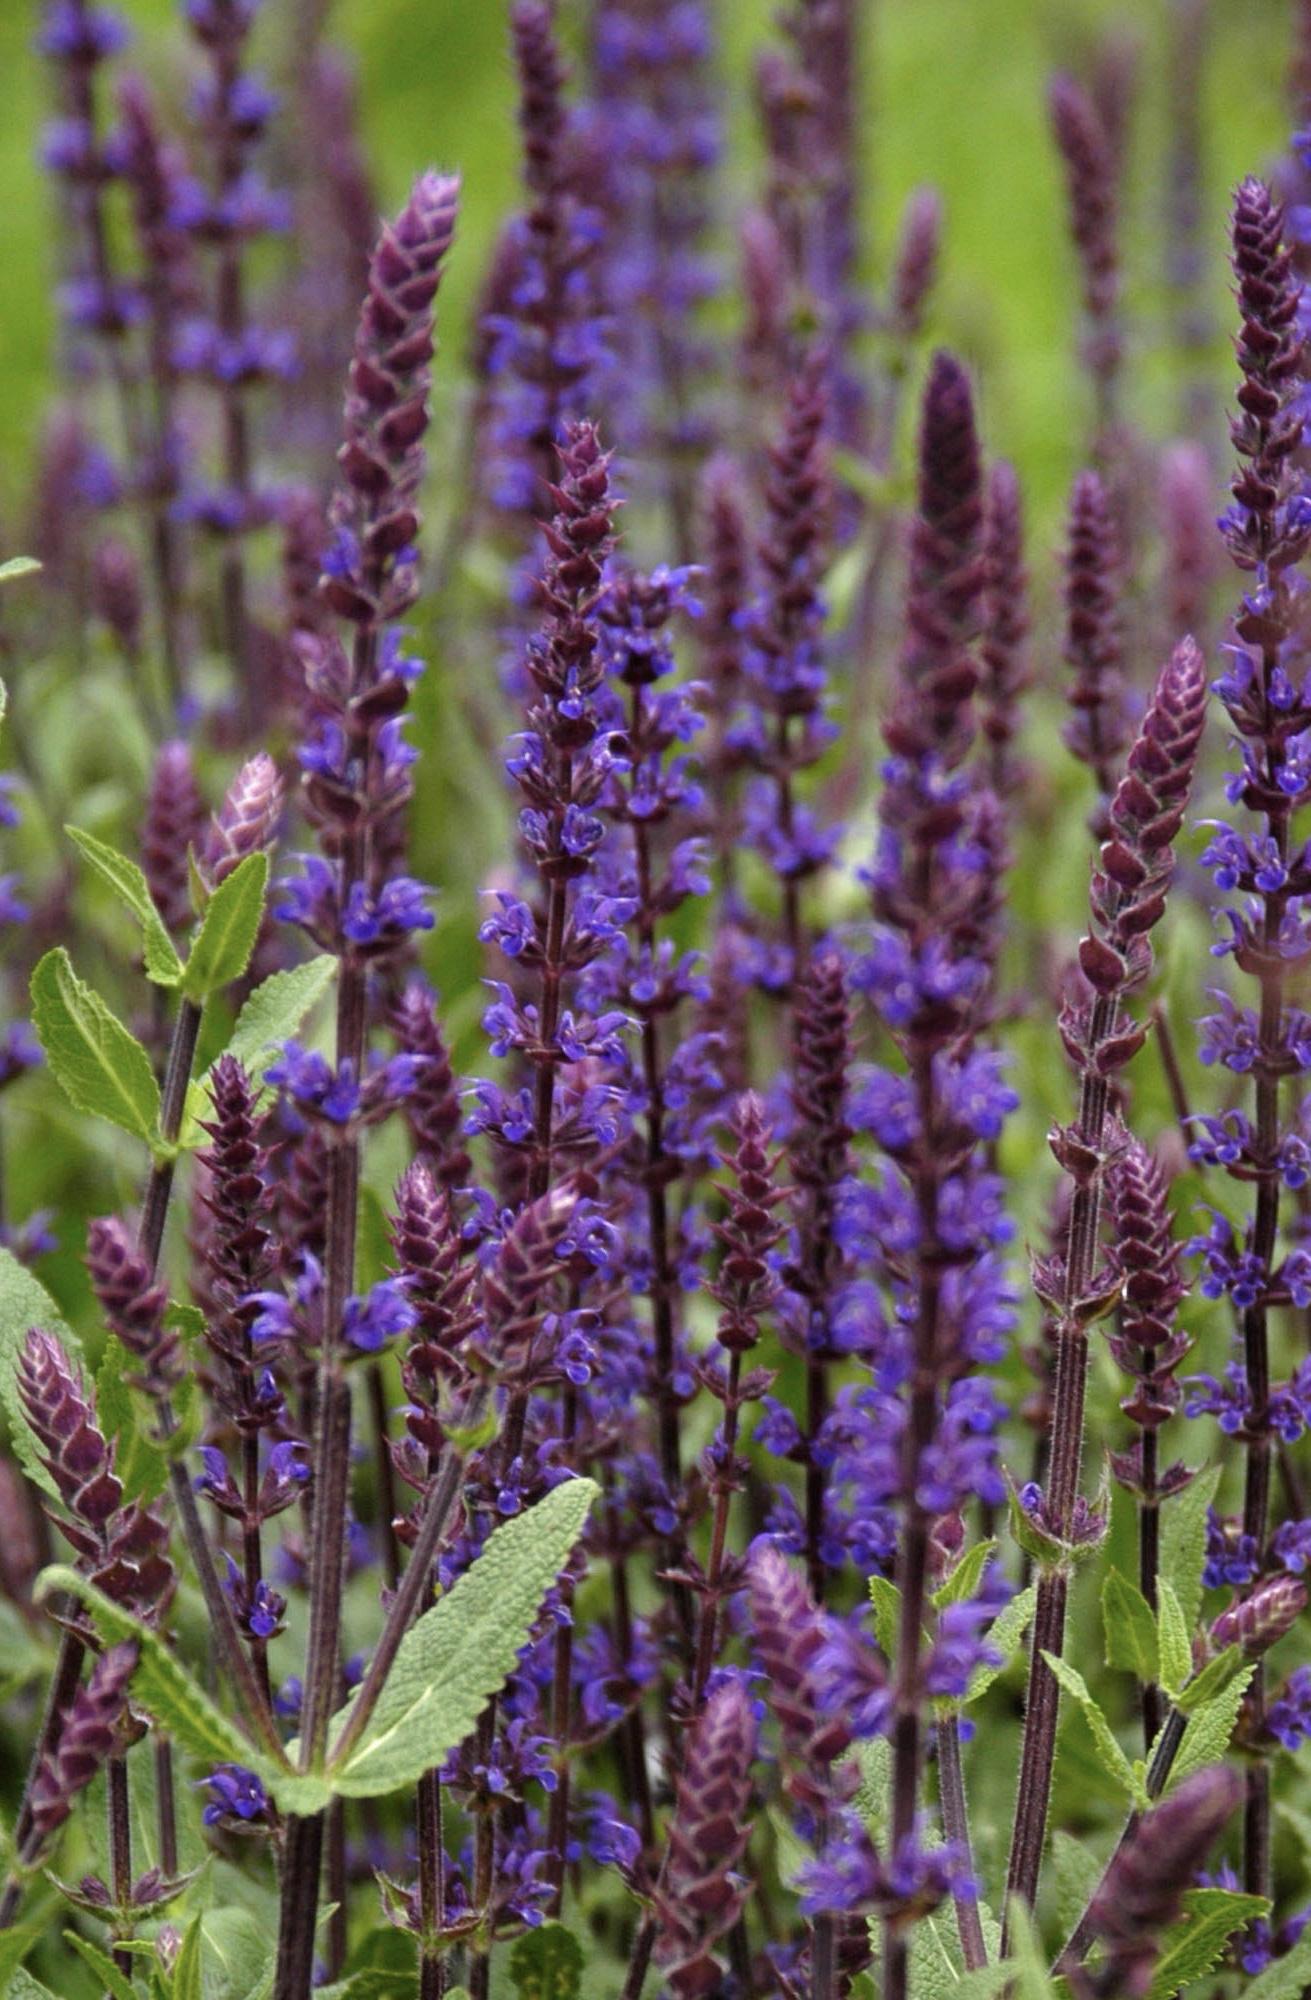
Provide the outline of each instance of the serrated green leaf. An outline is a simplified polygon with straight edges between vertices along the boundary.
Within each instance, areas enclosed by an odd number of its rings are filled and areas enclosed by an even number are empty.
[[[246,856],[210,895],[200,927],[190,952],[182,982],[182,992],[197,1002],[241,978],[250,962],[262,919],[269,871],[267,854],[259,852]]]
[[[521,2000],[578,2000],[584,1963],[583,1950],[574,1934],[559,1922],[549,1922],[526,1932],[512,1947],[509,1962],[509,1978]]]
[[[115,2000],[139,2000],[130,1977],[119,1969],[110,1955],[75,1931],[68,1929],[63,1934],[65,1940],[88,1965]]]
[[[1055,1880],[1057,1914],[1062,1934],[1068,1936],[1081,1918],[1102,1877],[1103,1864],[1082,1839],[1077,1839],[1058,1828],[1052,1837],[1052,1861]]]
[[[1249,1663],[1242,1668],[1221,1692],[1199,1708],[1190,1716],[1171,1770],[1170,1783],[1171,1788],[1194,1772],[1222,1759],[1227,1751],[1237,1719],[1243,1696],[1255,1670],[1255,1665]]]
[[[1188,1630],[1196,1625],[1202,1602],[1202,1577],[1206,1556],[1207,1513],[1219,1486],[1221,1468],[1200,1468],[1187,1486],[1162,1509],[1160,1576],[1174,1588]]]
[[[1243,1985],[1242,2000],[1300,2000],[1311,1978],[1311,1931],[1307,1931],[1295,1944],[1290,1951],[1270,1965],[1253,1980]]]
[[[171,2000],[204,2000],[202,1977],[202,1953],[203,1941],[202,1918],[198,1915],[193,1918],[184,1935],[173,1969]]]
[[[57,1337],[74,1362],[80,1358],[80,1342],[43,1286],[7,1248],[0,1248],[0,1398],[8,1423],[12,1445],[28,1477],[51,1498],[59,1498],[58,1488],[42,1463],[38,1443],[30,1428],[18,1389],[18,1365],[28,1331],[35,1327]]]
[[[41,572],[42,566],[39,560],[26,556],[14,556],[0,563],[0,583],[11,582]]]
[[[401,1645],[382,1696],[361,1741],[335,1767],[330,1753],[329,1770],[334,1787],[348,1796],[380,1796],[411,1783],[461,1743],[473,1729],[488,1699],[501,1688],[529,1637],[544,1598],[567,1561],[597,1490],[593,1481],[580,1479],[563,1482],[526,1512],[495,1529],[473,1565],[432,1609],[419,1619]]]
[[[868,1582],[869,1597],[873,1608],[876,1638],[880,1647],[890,1662],[896,1659],[900,1615],[901,1595],[896,1585],[882,1577],[872,1574]]]
[[[852,1801],[853,1808],[859,1815],[873,1841],[882,1843],[889,1812],[891,1767],[891,1745],[885,1737],[859,1738],[854,1747],[860,1774],[858,1787]]]
[[[1010,1902],[1009,1929],[1015,1968],[1015,1977],[1012,1991],[1016,2000],[1056,2000],[1057,1988],[1050,1974],[1027,1906],[1017,1897]]]
[[[183,973],[183,966],[152,896],[144,873],[134,861],[82,829],[69,825],[64,830],[84,859],[138,921],[142,932],[144,964],[147,976],[153,983],[169,988],[179,985]]]
[[[51,1070],[75,1109],[103,1118],[152,1146],[157,1141],[160,1110],[159,1090],[148,1053],[91,988],[77,977],[67,952],[59,946],[41,959],[32,976],[33,1023]]]
[[[282,1042],[298,1033],[306,1018],[331,987],[337,968],[336,958],[324,953],[306,963],[271,975],[250,994],[239,1014],[224,1052],[237,1058],[258,1086]],[[203,1137],[197,1123],[211,1114],[212,1102],[209,1081],[212,1070],[190,1087],[182,1144],[197,1146]]]
[[[82,1602],[106,1645],[132,1640],[140,1651],[132,1682],[132,1698],[189,1752],[212,1763],[237,1762],[254,1769],[269,1783],[277,1774],[271,1766],[231,1724],[153,1630],[103,1594],[96,1586],[65,1565],[48,1567],[37,1580],[36,1593],[41,1598],[57,1590],[68,1591]]]
[[[38,1980],[24,1967],[19,1966],[13,1973],[5,1990],[5,2000],[56,2000],[50,1989]]]
[[[1106,1576],[1101,1599],[1106,1665],[1134,1674],[1142,1684],[1154,1684],[1160,1674],[1156,1624],[1151,1609],[1141,1591],[1115,1568],[1111,1568]]]
[[[1032,1619],[1036,1598],[1036,1586],[1030,1584],[1011,1599],[991,1625],[986,1635],[988,1643],[1001,1655],[1001,1665],[980,1665],[972,1675],[964,1701],[965,1706],[977,1701],[1006,1669],[1015,1656],[1024,1632]]]
[[[1044,1650],[1043,1658],[1059,1684],[1078,1704],[1089,1727],[1100,1765],[1137,1807],[1145,1808],[1148,1802],[1143,1778],[1134,1769],[1118,1742],[1105,1715],[1091,1694],[1081,1674],[1066,1662]]]
[[[971,1598],[976,1594],[983,1572],[998,1546],[994,1538],[976,1544],[970,1548],[949,1574],[944,1583],[932,1595],[931,1602],[936,1609]]]
[[[1185,1920],[1168,1931],[1153,1976],[1147,2000],[1168,2000],[1211,1971],[1223,1955],[1229,1938],[1252,1920],[1266,1914],[1271,1906],[1264,1898],[1221,1889],[1210,1888],[1187,1891],[1184,1897]]]
[[[1167,1694],[1174,1698],[1190,1677],[1192,1670],[1192,1651],[1188,1627],[1178,1595],[1170,1581],[1163,1577],[1158,1580],[1158,1601],[1157,1634],[1160,1662],[1160,1682]]]
[[[1236,1644],[1230,1646],[1212,1660],[1179,1691],[1175,1698],[1175,1706],[1188,1716],[1211,1700],[1223,1690],[1240,1670],[1244,1662],[1241,1648]]]
[[[168,1480],[168,1458],[150,1440],[138,1398],[134,1396],[126,1377],[133,1367],[129,1355],[115,1335],[109,1335],[96,1376],[96,1406],[101,1428],[116,1444],[115,1471],[123,1484],[125,1499],[148,1504],[162,1492]]]

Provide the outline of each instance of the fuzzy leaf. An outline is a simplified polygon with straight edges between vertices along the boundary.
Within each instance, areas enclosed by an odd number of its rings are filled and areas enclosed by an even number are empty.
[[[198,1914],[190,1923],[184,1935],[174,1966],[171,2000],[203,2000],[202,1967],[202,1950],[203,1942],[202,1919]]]
[[[1296,1942],[1288,1953],[1276,1960],[1254,1979],[1243,1985],[1242,2000],[1300,2000],[1311,1979],[1311,1930]]]
[[[95,1975],[104,1985],[114,2000],[140,2000],[129,1976],[119,1969],[111,1956],[89,1940],[72,1930],[64,1930],[64,1939],[87,1964]]]
[[[1055,1879],[1057,1913],[1062,1934],[1069,1936],[1083,1914],[1102,1877],[1103,1865],[1082,1839],[1077,1839],[1058,1828],[1052,1839],[1052,1857]]]
[[[134,861],[82,829],[69,825],[65,831],[86,862],[137,920],[142,930],[144,962],[147,976],[153,983],[166,987],[176,987],[183,977],[183,966],[153,899],[144,873]]]
[[[964,1699],[966,1705],[976,1702],[1012,1662],[1033,1614],[1036,1597],[1036,1586],[1029,1585],[1010,1600],[990,1626],[986,1635],[988,1642],[1002,1657],[1002,1664],[997,1666],[982,1665],[975,1670]]]
[[[12,1445],[29,1478],[50,1497],[59,1498],[57,1486],[41,1462],[37,1441],[30,1429],[17,1387],[17,1364],[29,1329],[36,1327],[58,1338],[73,1361],[80,1358],[80,1342],[43,1286],[7,1248],[0,1248],[0,1399],[7,1417]]]
[[[183,993],[198,1001],[230,984],[245,973],[260,929],[268,880],[268,856],[261,852],[249,855],[216,888],[210,897],[187,963],[182,984]]]
[[[253,1912],[240,1906],[225,1906],[202,1913],[203,1948],[202,1965],[205,2000],[251,2000],[272,1980],[267,1928]]]
[[[1158,1586],[1157,1636],[1160,1656],[1160,1679],[1162,1687],[1173,1698],[1188,1680],[1192,1671],[1192,1653],[1188,1627],[1178,1595],[1168,1579],[1160,1578]]]
[[[998,1543],[992,1539],[974,1544],[952,1570],[945,1581],[931,1597],[932,1605],[938,1609],[974,1597],[987,1564],[996,1551]]]
[[[598,1488],[590,1480],[575,1479],[557,1486],[532,1508],[495,1529],[473,1565],[435,1606],[420,1618],[402,1642],[379,1704],[362,1739],[334,1769],[330,1753],[329,1775],[335,1789],[351,1797],[381,1796],[411,1783],[461,1743],[473,1729],[488,1699],[501,1688],[529,1637],[543,1600],[567,1561]]]
[[[871,1575],[868,1584],[869,1594],[874,1613],[875,1630],[878,1644],[890,1662],[896,1659],[900,1613],[901,1593],[895,1584],[877,1575]]]
[[[1016,2000],[1055,2000],[1057,1989],[1051,1976],[1027,1906],[1017,1897],[1010,1902],[1010,1930],[1016,1973],[1012,1990]]]
[[[1149,1988],[1148,2000],[1173,2000],[1173,1996],[1212,1970],[1224,1953],[1229,1937],[1255,1918],[1265,1915],[1271,1907],[1265,1898],[1220,1889],[1208,1888],[1188,1891],[1184,1897],[1185,1920],[1168,1931]]]
[[[1160,1673],[1156,1625],[1151,1609],[1141,1591],[1114,1567],[1108,1571],[1102,1593],[1102,1610],[1106,1664],[1134,1674],[1141,1683],[1154,1684]]]
[[[1189,1716],[1225,1689],[1244,1664],[1241,1647],[1235,1644],[1228,1647],[1212,1660],[1175,1695],[1175,1706]]]
[[[148,1053],[98,996],[75,973],[68,953],[60,946],[41,959],[32,976],[33,1023],[51,1069],[75,1109],[102,1117],[152,1146],[157,1142],[160,1107],[159,1090]]]
[[[41,1573],[34,1590],[38,1598],[63,1589],[81,1600],[105,1645],[131,1640],[139,1647],[139,1659],[132,1681],[132,1698],[189,1752],[211,1763],[236,1762],[257,1770],[267,1783],[276,1775],[268,1763],[213,1704],[209,1697],[165,1645],[157,1633],[103,1594],[96,1586],[65,1565],[53,1565]]]
[[[140,1419],[137,1401],[125,1377],[133,1364],[117,1336],[109,1335],[96,1376],[96,1407],[102,1430],[116,1444],[115,1471],[123,1483],[125,1498],[148,1504],[162,1493],[168,1477],[168,1459],[150,1440]]]
[[[56,2000],[50,1989],[39,1981],[24,1967],[20,1966],[13,1973],[5,1990],[5,2000]]]
[[[886,1737],[858,1739],[854,1747],[860,1774],[859,1783],[852,1804],[875,1843],[882,1843],[888,1818],[890,1801],[891,1747]]]
[[[1255,1665],[1250,1663],[1242,1668],[1221,1692],[1196,1710],[1189,1718],[1171,1771],[1170,1784],[1172,1788],[1191,1773],[1223,1758],[1229,1746],[1244,1694],[1255,1670]]]
[[[1134,1770],[1116,1738],[1105,1715],[1092,1696],[1082,1676],[1066,1662],[1044,1650],[1043,1658],[1061,1687],[1078,1703],[1089,1726],[1099,1761],[1106,1772],[1138,1807],[1145,1808],[1148,1802],[1142,1777]]]
[[[559,1922],[549,1922],[527,1932],[514,1944],[509,1961],[509,1978],[521,2000],[578,2000],[584,1963],[583,1950],[574,1934]]]
[[[271,975],[250,994],[239,1014],[224,1052],[238,1058],[256,1083],[260,1083],[281,1042],[296,1035],[308,1015],[329,990],[335,976],[337,960],[324,953],[306,963]],[[197,1122],[212,1115],[212,1103],[208,1074],[191,1085],[182,1142],[191,1148],[200,1144],[203,1137]]]
[[[1174,1588],[1188,1630],[1195,1626],[1201,1609],[1203,1568],[1205,1564],[1207,1515],[1221,1479],[1220,1467],[1200,1469],[1185,1488],[1162,1511],[1160,1576]]]

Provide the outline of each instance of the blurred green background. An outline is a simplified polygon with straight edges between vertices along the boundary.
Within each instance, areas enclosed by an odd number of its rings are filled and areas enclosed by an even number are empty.
[[[1171,383],[1161,272],[1162,166],[1173,79],[1166,0],[867,0],[868,203],[875,276],[906,190],[926,180],[939,186],[947,207],[946,260],[931,327],[979,366],[989,443],[1019,459],[1041,521],[1073,470],[1083,425],[1082,393],[1071,363],[1073,277],[1063,223],[1063,198],[1044,113],[1044,78],[1055,64],[1084,65],[1100,31],[1119,24],[1142,43],[1140,104],[1133,137],[1129,257],[1136,358],[1134,392],[1153,430],[1164,429],[1159,406]],[[503,0],[338,0],[328,29],[358,60],[364,131],[384,202],[395,203],[413,172],[426,163],[459,166],[465,177],[464,237],[445,292],[449,326],[466,320],[495,223],[515,198],[516,147]],[[32,44],[40,10],[33,0],[0,0],[0,64],[7,113],[0,125],[0,284],[0,499],[8,519],[20,494],[51,360],[52,206],[34,157],[47,107],[47,81]],[[1207,190],[1217,345],[1228,323],[1223,231],[1229,189],[1238,176],[1268,166],[1286,140],[1285,80],[1293,0],[1213,0],[1206,91]],[[719,8],[726,92],[733,120],[732,174],[747,190],[756,167],[751,109],[751,51],[768,35],[777,0],[723,0]],[[145,67],[166,77],[185,63],[185,39],[171,0],[125,0]],[[314,0],[265,0],[262,32],[270,68],[288,59]]]

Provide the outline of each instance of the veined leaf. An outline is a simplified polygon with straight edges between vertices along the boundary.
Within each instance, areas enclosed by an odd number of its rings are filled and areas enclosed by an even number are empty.
[[[337,1765],[329,1755],[329,1777],[335,1789],[349,1796],[379,1796],[411,1783],[469,1736],[489,1698],[500,1689],[529,1637],[544,1598],[567,1561],[598,1488],[590,1480],[576,1479],[558,1485],[531,1509],[495,1529],[473,1565],[403,1640],[382,1696],[361,1741]]]
[[[1156,1621],[1143,1593],[1116,1569],[1110,1568],[1101,1593],[1106,1665],[1133,1673],[1142,1684],[1155,1684],[1160,1676]]]
[[[335,977],[337,960],[325,953],[301,965],[271,975],[252,992],[242,1007],[224,1052],[238,1058],[257,1084],[274,1058],[278,1044],[296,1034],[315,1005],[324,997]],[[189,1093],[183,1143],[191,1147],[201,1142],[197,1121],[210,1115],[212,1108],[207,1076],[194,1082]]]
[[[1188,1630],[1195,1626],[1200,1612],[1206,1549],[1207,1514],[1219,1486],[1221,1468],[1200,1468],[1187,1486],[1162,1509],[1160,1576],[1174,1588]]]
[[[873,1609],[876,1635],[880,1647],[889,1661],[896,1661],[901,1595],[897,1586],[887,1579],[872,1574],[868,1582],[869,1595]]]
[[[1010,1902],[1010,1920],[1009,1927],[1016,1970],[1012,1990],[1018,2000],[1056,2000],[1057,1988],[1050,1974],[1027,1906],[1017,1897]]]
[[[989,1644],[1001,1655],[1002,1664],[994,1666],[983,1665],[975,1669],[964,1699],[966,1705],[978,1700],[1012,1661],[1033,1615],[1037,1588],[1030,1584],[1011,1599],[990,1626],[986,1635]]]
[[[972,1546],[955,1566],[939,1589],[932,1594],[931,1601],[935,1608],[941,1609],[950,1604],[969,1599],[975,1595],[983,1572],[998,1546],[996,1539],[988,1539]]]
[[[230,984],[245,972],[258,936],[268,881],[268,857],[262,851],[246,856],[212,893],[190,954],[182,981],[183,993],[198,1001]]]
[[[1106,1716],[1092,1696],[1081,1674],[1066,1662],[1044,1650],[1043,1658],[1059,1684],[1079,1705],[1089,1726],[1099,1761],[1106,1771],[1138,1808],[1146,1808],[1148,1801],[1142,1776],[1135,1771],[1114,1735]]]
[[[168,1478],[168,1459],[150,1440],[141,1421],[137,1401],[125,1377],[132,1367],[126,1351],[116,1336],[109,1335],[96,1376],[96,1407],[102,1430],[116,1444],[115,1471],[123,1483],[125,1498],[149,1503],[162,1493]]]
[[[139,2000],[129,1976],[118,1968],[112,1957],[97,1945],[70,1929],[63,1933],[65,1940],[89,1966],[97,1978],[102,1982],[114,2000]]]
[[[1205,1666],[1200,1673],[1191,1678],[1175,1697],[1175,1706],[1189,1716],[1225,1689],[1244,1665],[1242,1650],[1237,1644],[1228,1647]]]
[[[89,986],[77,977],[67,952],[60,946],[41,959],[32,976],[33,1023],[51,1069],[75,1109],[104,1118],[151,1146],[157,1142],[160,1108],[159,1090],[148,1053]]]
[[[1186,1683],[1192,1672],[1192,1652],[1188,1627],[1178,1595],[1170,1581],[1163,1577],[1158,1580],[1158,1603],[1157,1634],[1160,1658],[1160,1682],[1172,1699]]]
[[[526,1932],[513,1946],[509,1962],[509,1979],[521,2000],[578,2000],[584,1963],[584,1954],[576,1936],[561,1923],[548,1922]]]
[[[145,969],[150,981],[165,987],[176,987],[182,979],[183,966],[153,899],[144,873],[135,862],[82,829],[69,825],[64,830],[90,867],[112,890],[141,926]]]
[[[1173,1996],[1207,1974],[1220,1960],[1230,1936],[1255,1918],[1265,1915],[1271,1907],[1265,1898],[1220,1889],[1209,1888],[1187,1891],[1184,1897],[1185,1920],[1168,1932],[1153,1975],[1147,2000],[1173,2000]]]
[[[1101,1880],[1104,1865],[1082,1840],[1077,1839],[1057,1828],[1052,1839],[1052,1859],[1055,1878],[1057,1911],[1062,1935],[1068,1935],[1073,1931]]]
[[[68,1566],[57,1565],[47,1568],[37,1580],[36,1595],[44,1596],[55,1590],[66,1590],[81,1600],[105,1644],[133,1641],[139,1648],[139,1658],[132,1682],[132,1697],[189,1752],[213,1763],[236,1762],[256,1770],[266,1783],[274,1780],[278,1773],[213,1704],[207,1694],[166,1647],[159,1635]]]
[[[5,1989],[5,2000],[57,2000],[49,1988],[35,1978],[25,1967],[19,1966],[12,1974]]]
[[[202,1917],[198,1915],[193,1918],[184,1935],[174,1966],[171,2000],[203,2000],[202,1969],[202,1948],[203,1940]]]
[[[8,1249],[0,1248],[0,1398],[8,1421],[13,1447],[30,1479],[50,1497],[59,1498],[57,1486],[41,1462],[37,1441],[30,1429],[17,1387],[17,1364],[29,1329],[34,1327],[56,1336],[74,1361],[80,1357],[80,1342],[43,1286]]]
[[[1222,1759],[1228,1748],[1237,1719],[1243,1696],[1255,1670],[1254,1663],[1243,1666],[1220,1693],[1194,1711],[1190,1716],[1171,1770],[1170,1785],[1174,1786],[1193,1772]]]

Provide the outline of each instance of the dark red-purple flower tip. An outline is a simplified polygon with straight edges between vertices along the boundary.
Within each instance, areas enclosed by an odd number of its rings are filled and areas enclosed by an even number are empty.
[[[1219,1652],[1231,1645],[1239,1645],[1249,1658],[1259,1658],[1289,1632],[1307,1607],[1309,1590],[1301,1578],[1290,1574],[1280,1574],[1258,1583],[1248,1596],[1235,1602],[1219,1615],[1210,1628],[1211,1645]]]
[[[197,782],[190,749],[183,741],[166,741],[157,752],[151,774],[145,818],[141,833],[141,862],[153,900],[167,929],[176,936],[186,931],[194,917],[188,867],[188,852],[201,842],[207,810]]]
[[[1064,735],[1068,748],[1090,768],[1104,797],[1111,792],[1130,727],[1122,672],[1123,644],[1120,607],[1121,569],[1115,524],[1105,487],[1097,473],[1086,469],[1076,477],[1070,497],[1066,562],[1066,659],[1074,674],[1066,696],[1074,713]]]
[[[169,1300],[166,1287],[157,1281],[149,1263],[120,1217],[106,1217],[93,1220],[88,1227],[86,1263],[89,1275],[108,1328],[140,1364],[140,1372],[152,1392],[165,1393],[179,1381],[183,1368],[178,1335],[164,1324]]]
[[[1232,485],[1235,505],[1222,523],[1233,560],[1244,570],[1267,564],[1278,569],[1297,559],[1311,540],[1311,524],[1304,508],[1290,511],[1291,460],[1303,437],[1301,385],[1303,342],[1299,324],[1300,286],[1283,240],[1284,214],[1265,183],[1254,177],[1243,181],[1235,196],[1233,222],[1233,262],[1240,311],[1238,412],[1231,422],[1231,438],[1241,463]]]
[[[86,1684],[76,1689],[55,1746],[41,1757],[28,1798],[36,1846],[43,1847],[70,1815],[75,1799],[89,1784],[122,1743],[129,1684],[137,1662],[137,1648],[126,1642],[109,1649],[96,1660]]]
[[[197,857],[197,866],[209,890],[215,889],[250,855],[271,848],[277,837],[283,804],[283,784],[275,762],[267,753],[261,752],[248,760],[236,774],[218,811],[212,817],[202,852]]]
[[[1158,1160],[1136,1139],[1130,1138],[1117,1156],[1108,1178],[1109,1206],[1114,1225],[1117,1260],[1125,1276],[1123,1302],[1110,1343],[1115,1358],[1133,1381],[1133,1391],[1120,1405],[1134,1424],[1145,1430],[1156,1430],[1173,1414],[1181,1398],[1174,1372],[1192,1344],[1177,1324],[1177,1310],[1187,1292],[1181,1269],[1181,1247],[1175,1238],[1166,1177]]]
[[[929,186],[914,190],[905,204],[891,278],[889,312],[894,331],[904,340],[914,339],[922,329],[926,308],[937,275],[942,231],[942,202],[937,190]]]
[[[720,1189],[727,1203],[728,1213],[714,1228],[724,1253],[718,1274],[708,1289],[722,1309],[716,1337],[730,1352],[746,1352],[760,1339],[761,1321],[778,1297],[780,1285],[770,1257],[785,1231],[774,1215],[785,1196],[775,1181],[775,1159],[770,1150],[770,1130],[761,1100],[749,1091],[738,1099],[733,1114],[734,1150],[721,1156],[735,1178]]]
[[[1104,377],[1114,372],[1121,354],[1114,321],[1119,293],[1119,266],[1117,242],[1117,180],[1115,154],[1094,101],[1072,77],[1058,73],[1049,87],[1049,107],[1053,131],[1065,169],[1071,231],[1079,259],[1084,310],[1089,323],[1086,356],[1094,374]]]
[[[979,651],[983,669],[980,693],[980,726],[989,748],[989,776],[993,791],[1003,800],[1018,789],[1023,777],[1012,750],[1020,726],[1019,701],[1030,681],[1026,647],[1029,629],[1022,492],[1014,466],[1000,459],[989,468],[985,491],[983,634]]]
[[[202,1250],[208,1269],[211,1311],[207,1318],[206,1337],[241,1379],[249,1373],[248,1329],[259,1308],[245,1302],[271,1284],[274,1273],[274,1242],[269,1223],[273,1195],[267,1183],[268,1155],[259,1138],[260,1124],[253,1082],[241,1062],[226,1051],[215,1064],[210,1079],[214,1115],[202,1125],[211,1143],[200,1159],[207,1172],[202,1196],[213,1223],[204,1233]],[[226,1393],[236,1419],[251,1418],[237,1382],[228,1382]]]
[[[815,1775],[824,1773],[848,1747],[851,1739],[846,1723],[823,1702],[814,1674],[814,1659],[826,1642],[822,1617],[800,1574],[777,1547],[763,1539],[754,1545],[747,1562],[750,1621],[757,1655],[763,1671],[766,1699],[779,1724],[787,1757],[795,1763],[794,1782],[807,1792]]]
[[[531,193],[541,200],[550,200],[558,189],[561,167],[561,150],[567,123],[563,97],[567,74],[555,35],[554,8],[547,0],[516,0],[510,19],[511,36],[519,83],[519,121],[523,144],[525,181]]]
[[[1225,1765],[1214,1765],[1184,1780],[1168,1799],[1143,1816],[1136,1829],[1116,1853],[1089,1912],[1093,1934],[1104,1946],[1104,1957],[1090,1975],[1092,1992],[1134,2000],[1148,1990],[1166,1931],[1181,1913],[1182,1899],[1244,1794],[1242,1775]]]
[[[757,1733],[750,1695],[740,1679],[732,1678],[715,1687],[689,1736],[669,1830],[667,1858],[655,1897],[658,1932],[655,1955],[672,1992],[681,2000],[701,2000],[719,1989],[723,1975],[711,1948],[737,1921],[749,1892],[750,1882],[736,1872],[751,1835],[752,1764]]]
[[[410,981],[392,1009],[391,1022],[401,1052],[418,1060],[414,1084],[404,1099],[403,1109],[418,1151],[424,1156],[440,1181],[451,1191],[464,1187],[471,1178],[471,1158],[462,1140],[463,1117],[457,1083],[442,1029],[435,995],[421,980]]]

